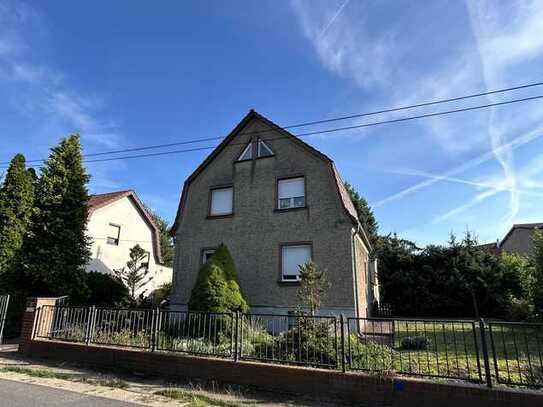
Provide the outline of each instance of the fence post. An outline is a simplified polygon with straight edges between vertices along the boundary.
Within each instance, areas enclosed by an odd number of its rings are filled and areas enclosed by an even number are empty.
[[[346,372],[345,359],[345,340],[344,323],[345,323],[343,314],[341,314],[340,317],[340,325],[341,345],[341,364],[342,372],[344,373]]]
[[[486,338],[486,327],[483,318],[480,318],[479,321],[480,332],[483,357],[484,366],[485,370],[486,385],[490,388],[492,388],[492,379],[490,371],[490,365],[488,349]]]
[[[88,314],[86,330],[85,335],[85,344],[88,346],[90,344],[91,336],[91,330],[93,322],[94,308],[96,307],[92,306],[88,308]]]
[[[159,309],[157,308],[153,308],[152,314],[151,327],[151,351],[154,352],[156,351],[157,342],[157,338]]]
[[[239,352],[238,348],[239,338],[239,318],[240,312],[236,311],[235,315],[235,319],[234,344],[234,361],[237,362],[239,358]]]

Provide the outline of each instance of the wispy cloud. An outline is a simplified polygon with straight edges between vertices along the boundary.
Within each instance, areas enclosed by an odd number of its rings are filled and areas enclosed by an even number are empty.
[[[42,18],[34,9],[23,2],[4,0],[0,2],[0,81],[5,86],[11,85],[16,88],[12,103],[25,112],[31,114],[39,112],[70,132],[81,132],[84,142],[92,146],[103,146],[110,147],[119,146],[122,136],[118,122],[99,112],[105,110],[104,102],[94,95],[90,95],[68,84],[65,73],[54,68],[45,61],[37,61],[32,50],[39,46],[43,46],[41,36],[46,30]]]

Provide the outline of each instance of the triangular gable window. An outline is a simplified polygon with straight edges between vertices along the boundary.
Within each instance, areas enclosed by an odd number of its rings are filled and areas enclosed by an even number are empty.
[[[258,157],[263,157],[272,156],[273,154],[272,150],[265,144],[265,142],[259,139],[258,144]]]
[[[238,160],[239,161],[249,160],[252,159],[252,143],[249,143],[243,151]]]
[[[273,156],[273,152],[269,146],[265,142],[260,139],[257,140],[256,158],[266,157]],[[238,161],[242,161],[249,160],[253,159],[253,142],[250,142],[245,148],[238,159]]]

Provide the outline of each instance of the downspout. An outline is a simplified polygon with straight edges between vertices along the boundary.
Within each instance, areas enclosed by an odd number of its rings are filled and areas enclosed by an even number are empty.
[[[357,256],[355,244],[355,237],[357,232],[355,231],[351,232],[351,249],[353,254],[352,259],[353,278],[354,284],[355,309],[355,316],[359,319],[359,299],[358,284],[357,261]]]

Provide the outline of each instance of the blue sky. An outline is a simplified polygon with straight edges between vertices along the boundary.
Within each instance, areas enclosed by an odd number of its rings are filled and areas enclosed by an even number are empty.
[[[30,159],[43,158],[61,137],[80,130],[85,153],[211,137],[224,136],[252,107],[281,125],[285,125],[542,81],[543,54],[543,1],[526,1],[332,1],[160,1],[26,2],[0,0],[0,162],[8,161],[18,151]],[[534,101],[434,118],[309,137],[304,139],[334,159],[344,178],[356,186],[373,206],[383,233],[395,232],[420,244],[446,242],[451,231],[475,230],[481,241],[493,241],[504,234],[512,223],[543,221],[542,205],[543,189],[543,101]],[[98,193],[130,188],[169,221],[173,220],[183,181],[208,153],[204,151],[152,158],[87,164],[91,176],[91,192]],[[543,94],[543,86],[508,94],[349,121],[348,125]],[[214,145],[209,141],[184,148]],[[336,124],[303,129],[330,128]]]

